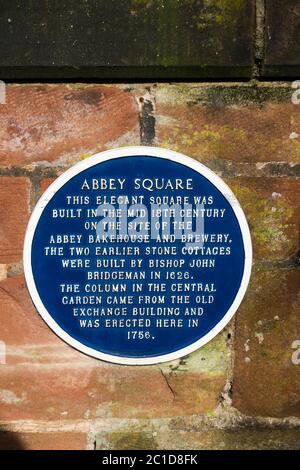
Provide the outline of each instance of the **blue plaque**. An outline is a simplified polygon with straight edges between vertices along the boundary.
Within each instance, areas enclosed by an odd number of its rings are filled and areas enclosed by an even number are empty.
[[[209,169],[193,159],[172,151],[150,147],[128,147],[99,153],[79,163],[60,176],[46,191],[37,204],[30,219],[25,238],[24,259],[25,274],[29,292],[40,315],[55,333],[69,344],[81,351],[97,358],[121,364],[152,364],[172,360],[188,354],[205,344],[221,331],[233,316],[244,296],[250,277],[252,257],[251,240],[246,218],[234,195],[225,183]]]

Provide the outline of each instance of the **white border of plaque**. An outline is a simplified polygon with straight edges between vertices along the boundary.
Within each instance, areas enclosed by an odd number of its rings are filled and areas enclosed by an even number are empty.
[[[150,365],[175,360],[193,352],[213,339],[229,322],[237,310],[246,292],[250,278],[252,263],[252,246],[250,233],[247,221],[243,211],[236,198],[230,189],[221,178],[204,165],[193,159],[177,152],[157,147],[139,146],[128,146],[98,153],[76,164],[65,172],[54,181],[40,198],[30,218],[25,236],[23,260],[25,276],[29,292],[38,312],[50,328],[64,341],[78,350],[96,358],[118,364],[131,365]],[[86,346],[66,333],[54,320],[45,307],[38,293],[33,276],[31,262],[31,248],[35,230],[44,209],[58,190],[73,177],[85,169],[112,159],[131,156],[140,155],[162,158],[182,164],[198,172],[206,178],[220,191],[230,204],[240,226],[245,250],[245,261],[243,277],[237,294],[231,306],[218,324],[203,337],[188,346],[170,353],[151,357],[125,357],[103,353]]]

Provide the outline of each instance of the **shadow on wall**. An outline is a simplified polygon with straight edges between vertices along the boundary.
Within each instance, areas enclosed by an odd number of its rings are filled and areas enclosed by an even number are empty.
[[[0,427],[0,450],[26,450],[26,449],[23,445],[21,440],[17,433],[7,431],[3,430],[2,431]]]

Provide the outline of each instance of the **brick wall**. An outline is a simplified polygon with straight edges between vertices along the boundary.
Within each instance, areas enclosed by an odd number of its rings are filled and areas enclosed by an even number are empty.
[[[88,84],[12,84],[7,87],[6,105],[0,105],[0,345],[0,448],[45,449],[233,449],[300,448],[300,367],[295,340],[300,340],[299,293],[300,278],[299,261],[300,184],[298,180],[300,164],[300,108],[291,101],[291,83],[279,82],[228,83],[207,83],[102,85]],[[98,151],[126,145],[142,144],[152,144],[180,151],[204,163],[223,178],[236,194],[248,218],[254,247],[254,262],[252,278],[245,299],[231,323],[207,345],[185,358],[161,365],[140,367],[118,366],[90,358],[74,350],[55,336],[40,318],[32,304],[24,280],[22,264],[23,237],[29,216],[39,197],[51,181],[72,165]]]

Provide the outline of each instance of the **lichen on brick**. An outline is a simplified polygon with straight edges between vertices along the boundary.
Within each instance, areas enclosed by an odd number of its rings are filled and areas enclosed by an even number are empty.
[[[134,432],[122,433],[111,435],[111,439],[110,441],[113,449],[134,450],[142,450],[144,449],[149,450],[153,450],[157,449],[157,445],[154,438],[150,433],[143,431],[138,432]]]
[[[206,162],[215,159],[231,162],[251,163],[256,162],[290,162],[294,164],[300,160],[300,150],[297,138],[289,138],[294,130],[294,136],[300,124],[299,117],[290,101],[291,92],[290,87],[286,84],[255,86],[246,84],[238,85],[207,85],[199,84],[187,87],[183,84],[168,86],[159,85],[155,91],[157,114],[157,140],[161,146],[170,148]]]
[[[289,233],[296,234],[298,229],[294,219],[295,208],[291,206],[289,200],[282,194],[274,192],[268,195],[257,192],[254,187],[240,185],[231,180],[230,183],[231,188],[235,194],[247,216],[255,251],[255,255],[257,259],[262,259],[267,257],[271,259],[277,258],[279,253],[283,253],[283,257],[291,254],[295,245],[295,240],[293,236],[289,237]]]

